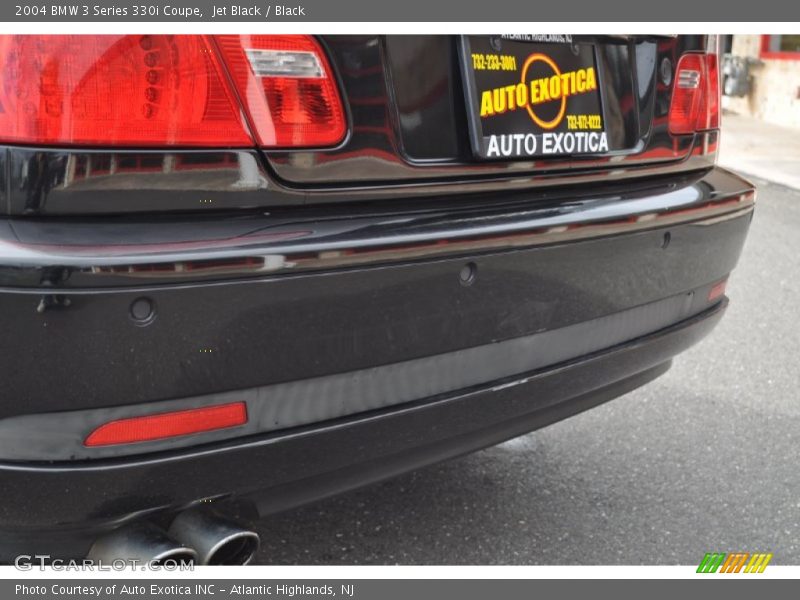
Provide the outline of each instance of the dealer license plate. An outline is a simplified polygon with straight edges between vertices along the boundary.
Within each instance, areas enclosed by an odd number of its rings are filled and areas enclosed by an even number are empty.
[[[466,91],[471,141],[474,154],[481,159],[510,159],[545,156],[601,154],[609,150],[602,108],[601,87],[593,43],[576,41],[569,35],[517,35],[501,36],[477,35],[462,37],[462,67]]]

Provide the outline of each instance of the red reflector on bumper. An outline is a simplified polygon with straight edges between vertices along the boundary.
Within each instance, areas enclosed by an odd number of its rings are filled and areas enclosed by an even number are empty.
[[[105,423],[94,430],[83,443],[86,447],[122,444],[156,440],[233,427],[245,424],[248,419],[246,405],[243,401],[228,404],[121,419]]]
[[[725,294],[727,282],[727,279],[719,282],[713,285],[709,292],[708,297],[708,301],[710,302],[719,298]]]

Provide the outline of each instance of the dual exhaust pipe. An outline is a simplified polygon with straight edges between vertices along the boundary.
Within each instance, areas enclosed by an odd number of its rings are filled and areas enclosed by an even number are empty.
[[[260,545],[259,534],[244,527],[235,521],[206,509],[191,509],[178,514],[167,531],[149,522],[137,523],[122,527],[97,540],[89,551],[87,558],[109,564],[122,559],[161,566],[171,564],[232,565],[246,565],[252,560]]]

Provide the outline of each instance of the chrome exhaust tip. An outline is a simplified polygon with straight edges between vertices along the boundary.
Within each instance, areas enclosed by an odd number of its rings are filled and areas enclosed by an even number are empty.
[[[197,559],[197,553],[190,547],[182,544],[171,537],[162,529],[151,523],[141,522],[121,527],[97,539],[87,554],[88,559],[108,564],[121,560],[157,566],[163,566],[169,564],[193,564]]]
[[[221,516],[210,510],[199,508],[180,513],[174,520],[169,529],[169,534],[185,545],[195,549],[200,565],[246,565],[253,559],[260,545],[260,539],[257,533],[246,528],[232,519]]]

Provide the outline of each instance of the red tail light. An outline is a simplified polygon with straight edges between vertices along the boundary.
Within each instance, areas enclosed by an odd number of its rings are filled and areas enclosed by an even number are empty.
[[[38,35],[34,36],[0,36],[0,61],[2,65],[2,89],[0,93],[0,139],[5,142],[56,145],[182,146],[249,146],[252,142],[220,64],[205,39],[200,36],[107,36]]]
[[[108,422],[96,428],[84,441],[84,446],[91,447],[133,443],[175,437],[242,425],[248,422],[246,405],[243,401],[228,404],[128,418]]]
[[[4,35],[0,37],[0,67],[3,73],[0,88],[0,142],[45,145],[80,145],[144,147],[250,147],[257,144],[269,147],[331,146],[339,143],[346,133],[346,119],[333,74],[318,43],[309,36],[219,36],[220,53],[213,37],[194,35],[131,35],[125,36],[47,35],[16,36]]]
[[[216,36],[216,38],[254,128],[259,145],[265,147],[335,146],[344,139],[346,131],[346,119],[332,71],[319,44],[311,36],[266,35]]]
[[[718,61],[716,54],[689,53],[682,56],[677,65],[669,117],[669,130],[673,135],[686,134],[719,128],[720,102]]]

